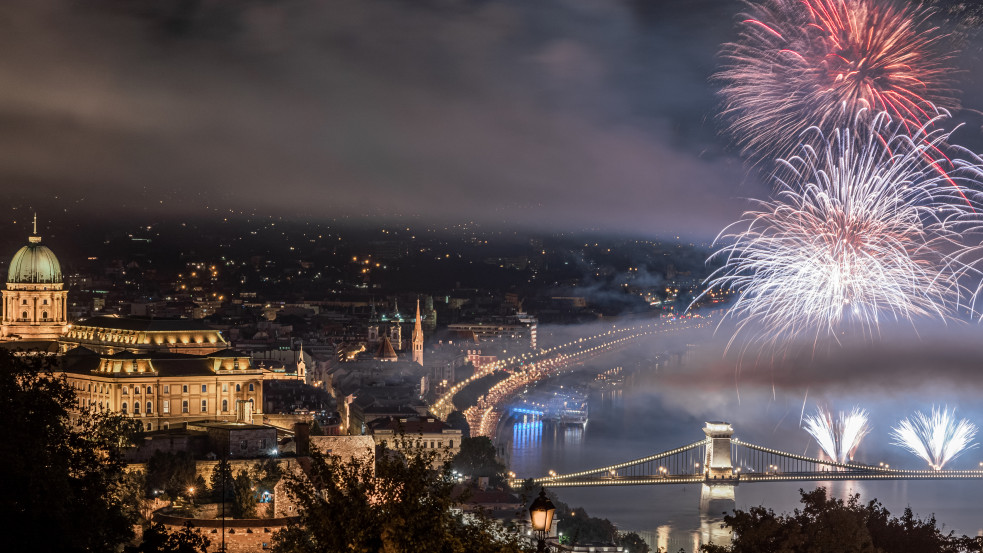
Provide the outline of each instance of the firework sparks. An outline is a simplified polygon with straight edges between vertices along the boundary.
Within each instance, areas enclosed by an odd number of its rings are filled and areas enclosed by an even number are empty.
[[[913,138],[884,112],[853,129],[837,129],[828,140],[816,129],[818,148],[803,146],[802,154],[783,162],[792,178],[779,181],[778,199],[764,202],[718,236],[718,242],[729,242],[710,258],[724,263],[708,280],[708,290],[729,288],[739,293],[727,316],[739,320],[737,335],[752,328],[765,343],[812,334],[813,340],[845,330],[856,330],[868,336],[876,334],[880,319],[911,320],[920,317],[947,318],[967,293],[958,280],[962,270],[956,252],[962,249],[960,227],[977,218],[951,182],[978,183],[981,173],[979,157],[950,161],[958,169],[948,175],[935,170],[940,161],[938,145],[949,137],[945,132],[918,130]]]
[[[892,0],[764,0],[748,3],[748,12],[741,17],[739,41],[725,45],[721,54],[725,68],[718,74],[724,106],[723,116],[745,154],[759,160],[786,156],[795,150],[801,130],[813,124],[827,134],[853,122],[864,109],[870,113],[886,111],[909,130],[918,129],[938,114],[935,106],[951,107],[955,104],[948,86],[946,35],[928,23],[929,10],[895,4]]]
[[[831,460],[841,463],[846,463],[852,461],[854,455],[862,440],[869,432],[868,414],[866,410],[855,407],[848,414],[841,411],[835,421],[831,412],[822,408],[817,408],[816,415],[805,417],[804,422],[806,431],[813,436],[822,450]]]
[[[932,407],[931,415],[927,415],[917,411],[912,418],[902,420],[892,431],[891,435],[894,440],[893,444],[904,448],[926,461],[935,470],[940,470],[949,462],[968,449],[976,447],[977,443],[971,443],[977,432],[977,427],[966,419],[956,420],[954,409]]]

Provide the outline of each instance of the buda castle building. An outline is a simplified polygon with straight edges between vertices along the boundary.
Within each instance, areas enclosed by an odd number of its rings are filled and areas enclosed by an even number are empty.
[[[126,414],[140,421],[146,431],[162,430],[201,420],[251,422],[254,414],[261,415],[264,379],[275,377],[269,371],[253,365],[249,355],[231,349],[221,333],[196,320],[100,316],[69,323],[66,315],[67,293],[59,261],[52,251],[41,243],[35,223],[34,232],[11,260],[2,297],[2,322],[0,326],[0,346],[14,350],[39,350],[57,356],[56,374],[64,375],[77,392],[77,410],[112,411]],[[298,373],[305,371],[301,364]]]

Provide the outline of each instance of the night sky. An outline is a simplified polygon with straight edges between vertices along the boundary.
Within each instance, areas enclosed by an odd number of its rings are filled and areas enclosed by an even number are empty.
[[[742,5],[736,0],[332,0],[328,1],[118,0],[5,0],[0,5],[0,172],[4,228],[36,208],[47,218],[270,215],[306,219],[337,217],[410,218],[427,223],[475,221],[562,230],[598,229],[644,234],[685,234],[710,238],[747,208],[746,198],[766,196],[770,187],[755,170],[745,167],[716,125],[718,106],[711,80],[720,43],[734,37],[734,20]],[[978,46],[967,44],[957,79],[966,108],[983,109]],[[970,109],[960,114],[971,134],[978,133],[981,117]]]

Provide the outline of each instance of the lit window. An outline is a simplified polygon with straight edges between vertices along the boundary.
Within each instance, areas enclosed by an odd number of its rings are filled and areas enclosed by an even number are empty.
[[[162,411],[165,415],[170,413],[169,404],[169,400],[163,400],[162,407]]]
[[[120,392],[124,395],[128,395],[128,388],[129,387],[126,386],[122,387],[122,392]]]
[[[223,383],[222,386],[222,392],[228,392],[228,383]]]

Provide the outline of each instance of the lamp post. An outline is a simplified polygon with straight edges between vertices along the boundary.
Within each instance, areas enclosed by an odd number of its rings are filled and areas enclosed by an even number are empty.
[[[533,529],[537,534],[537,553],[543,553],[547,551],[546,544],[546,534],[551,529],[555,506],[545,494],[545,488],[541,488],[539,495],[530,506],[531,524]]]

